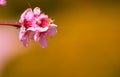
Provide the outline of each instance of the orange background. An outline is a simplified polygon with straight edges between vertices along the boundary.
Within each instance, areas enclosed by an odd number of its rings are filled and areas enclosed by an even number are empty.
[[[48,16],[56,21],[54,23],[58,25],[58,33],[54,36],[53,37],[48,39],[48,45],[46,48],[42,49],[38,44],[32,41],[30,43],[28,48],[23,47],[22,43],[19,41],[18,36],[18,31],[17,29],[12,27],[0,26],[0,43],[1,63],[0,61],[1,67],[1,77],[120,77],[120,1],[116,0],[33,0],[28,0],[29,3],[32,8],[39,6],[44,13],[50,15]],[[21,14],[27,7],[29,7],[27,3],[23,0],[15,0],[17,1],[8,0],[8,5],[5,7],[0,6],[0,20],[14,21],[18,21]]]

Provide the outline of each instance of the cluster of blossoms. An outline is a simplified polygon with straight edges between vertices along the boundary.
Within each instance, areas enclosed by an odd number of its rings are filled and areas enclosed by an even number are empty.
[[[36,9],[35,7],[33,11],[31,8],[29,8],[22,13],[24,14],[22,14],[20,19],[19,22],[20,24],[21,22],[22,26],[20,29],[19,37],[22,42],[23,42],[24,46],[25,46],[27,47],[30,40],[38,41],[39,43],[43,48],[47,46],[47,38],[54,35],[54,33],[55,35],[57,31],[56,28],[57,26],[56,25],[52,23],[52,20],[48,18],[48,16],[42,13],[41,12],[40,8],[38,7],[36,7]]]
[[[41,12],[40,8],[39,7],[35,7],[33,10],[30,8],[29,8],[23,12],[20,18],[19,23],[20,27],[19,38],[22,43],[23,41],[24,46],[27,47],[29,43],[30,40],[37,41],[38,41],[39,45],[43,48],[47,46],[47,38],[48,38],[56,34],[57,32],[56,27],[58,26],[52,23],[54,22],[49,18],[48,17],[48,16]],[[6,1],[4,0],[0,0],[0,5],[4,5],[2,6],[6,5]]]

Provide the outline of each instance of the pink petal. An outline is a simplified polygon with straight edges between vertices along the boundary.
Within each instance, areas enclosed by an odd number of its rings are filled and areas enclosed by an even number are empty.
[[[48,26],[44,27],[42,27],[36,26],[35,30],[40,32],[44,32],[48,30],[50,28]]]
[[[26,30],[31,31],[33,31],[34,33],[35,29],[34,27],[30,27]]]
[[[47,33],[48,38],[49,37],[55,35],[57,32],[56,26],[57,27],[55,24],[50,24],[50,27]]]
[[[22,26],[20,29],[19,34],[19,39],[21,40],[23,36],[25,33],[25,27]]]
[[[34,33],[34,31],[30,31],[29,29],[28,34],[28,39],[30,40],[34,40],[35,31]]]
[[[47,19],[48,19],[48,16],[44,14],[41,14],[40,17],[40,19],[44,19],[42,18]]]
[[[21,16],[19,21],[20,23],[24,23],[25,18],[27,20],[31,20],[33,17],[33,13],[31,8],[29,8],[23,12]]]
[[[21,27],[20,29],[19,38],[23,43],[25,47],[27,47],[30,40],[34,40],[34,38],[35,32],[30,30],[25,31],[24,28],[25,27]]]
[[[28,38],[25,32],[23,33],[22,34],[20,40],[23,44],[26,48],[27,47],[29,42]]]
[[[0,5],[5,6],[7,2],[5,1],[7,0],[0,0]]]
[[[29,40],[26,38],[22,40],[20,41],[22,41],[24,46],[27,47],[28,47]]]
[[[25,18],[26,20],[31,21],[34,17],[34,16],[33,12],[29,11],[27,12],[26,13]]]
[[[34,12],[35,17],[38,17],[40,15],[41,11],[39,7],[35,7],[37,8],[34,8],[33,12]]]
[[[36,31],[35,35],[34,36],[34,40],[37,41],[39,37],[39,32]]]
[[[39,36],[39,40],[38,41],[41,47],[44,48],[47,46],[47,40],[46,35],[42,34]]]
[[[47,15],[43,14],[42,13],[39,17],[39,21],[38,22],[40,21],[39,26],[44,27],[49,26],[50,22],[50,20]]]

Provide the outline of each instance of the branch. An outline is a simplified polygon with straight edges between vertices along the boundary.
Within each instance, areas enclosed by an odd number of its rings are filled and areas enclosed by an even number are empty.
[[[21,26],[22,25],[18,22],[1,22],[0,20],[0,25],[12,26],[15,27],[20,28]]]

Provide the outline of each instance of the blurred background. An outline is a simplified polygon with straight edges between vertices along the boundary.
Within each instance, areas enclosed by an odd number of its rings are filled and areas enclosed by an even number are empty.
[[[14,27],[6,26],[0,26],[0,77],[120,77],[120,1],[118,0],[7,0],[7,6],[5,7],[0,6],[0,21],[18,21],[20,17],[20,16],[23,12],[25,10],[29,7],[33,8],[37,6],[41,8],[41,10],[51,18],[55,20],[55,22],[54,23],[58,25],[58,33],[53,37],[48,39],[48,46],[44,49],[39,46],[38,43],[31,41],[28,48],[25,48],[21,42],[19,40],[18,36],[19,30]]]

